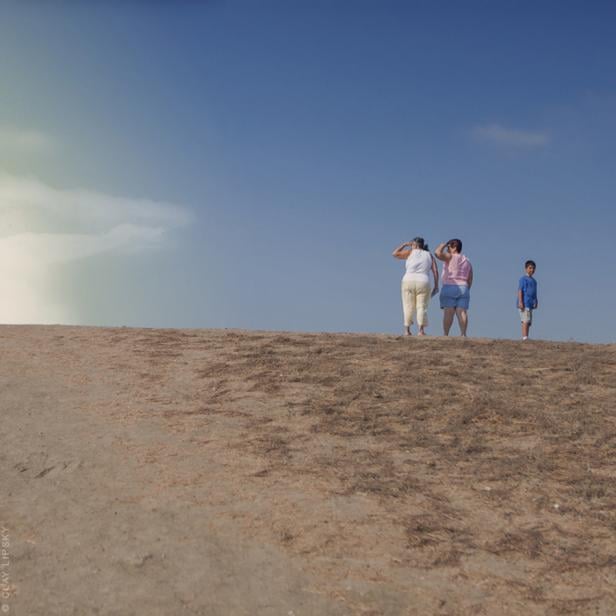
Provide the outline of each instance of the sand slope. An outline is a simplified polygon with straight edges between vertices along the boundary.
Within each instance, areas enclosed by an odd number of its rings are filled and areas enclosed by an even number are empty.
[[[300,334],[206,330],[111,329],[50,326],[1,326],[0,331],[1,495],[0,520],[10,541],[8,575],[0,579],[11,614],[223,615],[434,614],[616,614],[616,346],[587,345],[362,335]]]

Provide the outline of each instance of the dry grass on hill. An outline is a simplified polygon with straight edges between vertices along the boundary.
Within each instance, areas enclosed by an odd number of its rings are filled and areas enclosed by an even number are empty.
[[[11,537],[10,600],[16,614],[276,614],[299,616],[306,614],[616,614],[616,346],[381,336],[194,330],[162,330],[5,326],[0,328],[3,490],[0,517]]]

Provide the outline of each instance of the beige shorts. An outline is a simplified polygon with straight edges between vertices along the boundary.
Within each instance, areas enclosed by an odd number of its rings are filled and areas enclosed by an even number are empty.
[[[520,318],[522,323],[525,323],[532,324],[532,309],[527,308],[523,310],[519,310]]]

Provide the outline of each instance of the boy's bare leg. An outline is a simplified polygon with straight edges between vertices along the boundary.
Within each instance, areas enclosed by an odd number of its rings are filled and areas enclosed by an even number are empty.
[[[526,322],[522,322],[522,337],[524,338],[528,338],[529,335],[530,323]]]
[[[458,323],[460,328],[460,332],[461,336],[466,337],[468,322],[468,314],[466,310],[461,308],[457,308],[455,312],[457,317]]]
[[[443,316],[443,326],[444,336],[448,336],[452,325],[455,312],[455,308],[445,308]]]

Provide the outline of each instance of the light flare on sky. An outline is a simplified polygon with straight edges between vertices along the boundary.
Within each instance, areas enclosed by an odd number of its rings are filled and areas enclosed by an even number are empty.
[[[99,255],[132,254],[161,246],[168,230],[186,224],[190,218],[187,210],[177,205],[148,200],[113,196],[91,191],[54,188],[37,179],[2,174],[0,180],[0,321],[6,323],[65,323],[70,321],[71,306],[58,300],[54,293],[54,278],[63,264],[79,259]]]

